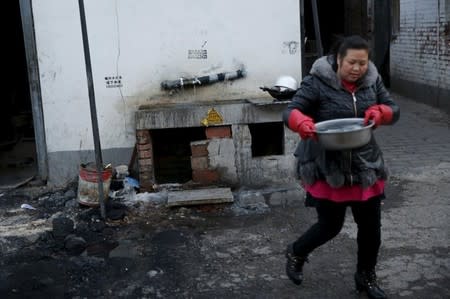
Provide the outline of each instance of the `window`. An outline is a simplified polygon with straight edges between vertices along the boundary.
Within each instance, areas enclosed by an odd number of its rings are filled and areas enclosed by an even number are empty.
[[[262,123],[250,124],[248,125],[251,135],[252,144],[251,145],[252,153],[252,157],[257,157],[275,155],[283,155],[284,126],[282,122],[277,122],[275,123]]]

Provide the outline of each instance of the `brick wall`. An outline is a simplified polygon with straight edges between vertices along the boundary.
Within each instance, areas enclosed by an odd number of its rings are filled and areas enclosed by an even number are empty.
[[[235,161],[235,148],[232,136],[231,126],[215,126],[211,127],[207,127],[205,132],[208,139],[191,143],[191,154],[192,180],[196,183],[207,185],[219,183],[223,183],[229,185],[234,185],[238,182]]]
[[[392,82],[392,86],[394,90],[402,85],[411,91],[411,95],[415,94],[422,97],[424,102],[429,102],[445,108],[450,106],[450,98],[435,99],[431,96],[438,97],[446,90],[450,91],[450,1],[446,0],[400,0],[400,31],[396,38],[391,42],[391,67],[390,71]],[[414,90],[415,85],[420,90]],[[407,82],[411,83],[409,88]]]
[[[140,188],[143,191],[153,191],[153,185],[155,181],[154,174],[154,163],[152,143],[150,132],[149,130],[136,130],[136,145],[138,161]]]
[[[208,150],[209,140],[202,140],[202,141],[191,142],[191,150],[192,154],[191,158],[192,176],[193,181],[197,183],[204,184],[213,184],[219,181],[219,175],[217,170],[211,169],[209,165]]]

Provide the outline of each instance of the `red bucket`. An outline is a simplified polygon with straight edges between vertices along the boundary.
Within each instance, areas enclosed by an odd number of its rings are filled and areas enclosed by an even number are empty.
[[[99,180],[98,172],[96,168],[96,164],[91,162],[87,164],[81,164],[79,170],[78,193],[77,199],[79,203],[88,206],[95,207],[99,205],[98,178]],[[108,166],[102,170],[101,177],[103,184],[103,193],[105,202],[108,198],[109,191],[112,174],[112,167]]]

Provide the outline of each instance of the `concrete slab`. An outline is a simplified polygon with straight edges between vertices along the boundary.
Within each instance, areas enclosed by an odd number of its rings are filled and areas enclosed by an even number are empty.
[[[230,203],[234,201],[233,195],[230,188],[209,188],[207,189],[186,190],[180,191],[173,191],[168,193],[168,201],[167,205],[170,207],[179,206],[194,205],[207,204]]]
[[[289,100],[278,100],[271,98],[263,98],[259,99],[247,99],[248,102],[255,105],[259,106],[270,105],[285,105],[289,103],[291,101]]]

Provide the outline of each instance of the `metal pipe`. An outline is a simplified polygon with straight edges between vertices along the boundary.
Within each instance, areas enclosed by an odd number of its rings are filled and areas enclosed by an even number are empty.
[[[244,69],[241,69],[234,72],[225,72],[212,75],[190,78],[180,78],[176,80],[166,80],[161,83],[161,88],[165,90],[169,90],[178,89],[185,87],[197,86],[213,84],[214,83],[224,81],[229,81],[242,78],[246,76],[246,73]]]
[[[305,48],[305,42],[306,44],[305,35],[305,22],[304,17],[305,19],[304,10],[304,0],[300,0],[299,2],[300,10],[299,9],[300,17],[300,35],[301,55],[301,78],[305,77],[307,72],[306,69]]]
[[[312,0],[311,4],[312,4],[313,15],[314,23],[315,34],[317,51],[318,52],[318,56],[321,57],[323,56],[323,50],[321,38],[320,28],[318,11],[317,0]]]
[[[85,13],[84,2],[83,0],[79,0],[79,5],[82,35],[87,77],[89,99],[92,125],[94,144],[95,156],[96,164],[96,168],[98,175],[98,190],[101,216],[104,220],[106,216],[103,189],[103,181],[102,179],[103,165],[100,140],[97,115],[96,108],[94,86],[93,81],[88,38]]]

